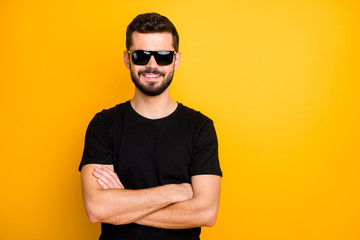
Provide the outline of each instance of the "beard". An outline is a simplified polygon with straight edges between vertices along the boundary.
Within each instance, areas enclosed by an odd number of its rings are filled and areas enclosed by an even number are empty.
[[[144,94],[148,96],[156,96],[162,94],[170,85],[172,81],[174,71],[171,71],[165,79],[165,73],[159,71],[155,69],[148,69],[141,71],[139,71],[137,75],[130,69],[131,78],[136,87]],[[140,82],[140,77],[142,73],[147,73],[160,74],[164,79],[159,84],[158,82],[148,83],[144,84]]]

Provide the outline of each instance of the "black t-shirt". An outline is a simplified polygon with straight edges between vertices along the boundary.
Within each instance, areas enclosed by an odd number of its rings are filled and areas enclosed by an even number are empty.
[[[179,103],[177,109],[167,117],[159,119],[148,119],[138,114],[131,106],[130,100],[112,108],[96,114],[90,123],[86,132],[84,152],[79,168],[80,172],[83,165],[91,163],[102,164],[114,164],[114,169],[126,189],[141,189],[176,183],[191,183],[191,177],[195,175],[210,174],[222,176],[218,158],[218,142],[212,120],[202,114]],[[177,239],[185,240],[189,239],[199,239],[200,228],[174,230],[149,227],[136,224],[114,225],[102,223],[102,233],[99,239],[150,239],[159,240],[164,239],[168,240]]]

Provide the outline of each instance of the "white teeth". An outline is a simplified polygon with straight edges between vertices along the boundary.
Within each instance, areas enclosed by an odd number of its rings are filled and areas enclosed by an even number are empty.
[[[145,77],[151,78],[155,78],[159,76],[157,75],[149,75],[145,74]]]

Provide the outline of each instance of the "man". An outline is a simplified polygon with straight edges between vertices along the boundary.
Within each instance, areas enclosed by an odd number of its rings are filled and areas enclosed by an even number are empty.
[[[179,37],[175,27],[167,18],[156,13],[138,15],[128,26],[126,36],[126,45],[127,49],[124,53],[125,66],[130,69],[131,78],[136,87],[134,96],[131,100],[96,114],[90,123],[86,133],[84,153],[80,165],[84,205],[90,222],[101,222],[102,231],[100,239],[145,239],[149,240],[198,239],[202,226],[214,226],[218,210],[220,194],[220,180],[222,173],[219,165],[217,140],[212,121],[202,114],[174,101],[170,96],[169,87],[175,70],[179,67],[181,55],[178,51]]]

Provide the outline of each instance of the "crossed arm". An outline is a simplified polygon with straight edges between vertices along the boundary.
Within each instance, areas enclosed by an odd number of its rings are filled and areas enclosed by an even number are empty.
[[[196,175],[191,178],[191,185],[186,183],[182,184],[170,184],[152,188],[139,190],[131,190],[125,189],[115,172],[112,165],[105,166],[94,164],[89,164],[83,166],[81,175],[85,208],[90,221],[95,222],[103,222],[117,225],[134,222],[138,224],[161,228],[178,229],[206,226],[213,226],[215,223],[219,204],[220,194],[220,177],[215,175]]]

